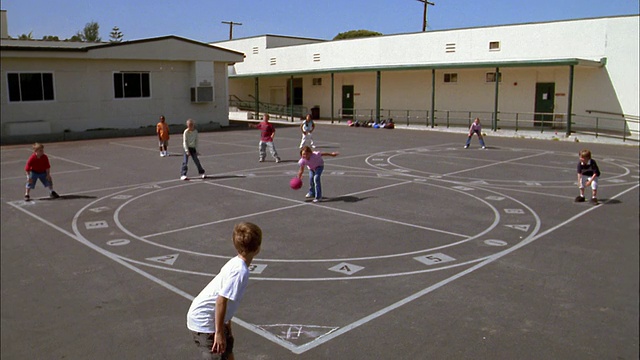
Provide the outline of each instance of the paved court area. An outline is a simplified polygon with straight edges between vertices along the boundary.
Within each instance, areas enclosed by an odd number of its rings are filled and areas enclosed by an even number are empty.
[[[24,164],[30,153],[30,146],[7,146],[1,148],[1,279],[2,283],[1,352],[2,359],[194,359],[198,356],[185,325],[185,315],[191,300],[234,253],[230,237],[235,222],[252,221],[264,229],[263,250],[252,266],[252,279],[234,323],[236,359],[636,359],[638,355],[639,279],[639,168],[638,147],[486,136],[488,149],[481,150],[475,137],[469,150],[463,149],[465,134],[423,131],[352,128],[322,124],[313,132],[320,151],[338,151],[341,156],[326,159],[323,181],[324,201],[316,204],[306,201],[304,189],[292,191],[287,183],[297,170],[299,128],[279,126],[275,142],[283,162],[257,162],[259,131],[240,129],[200,134],[200,153],[208,178],[179,181],[181,156],[159,157],[155,136],[45,144],[60,199],[50,200],[41,184],[32,192],[33,202],[23,202]],[[600,205],[572,202],[577,194],[575,170],[578,150],[589,147],[603,172],[599,191]],[[180,134],[173,134],[168,151],[179,151]]]

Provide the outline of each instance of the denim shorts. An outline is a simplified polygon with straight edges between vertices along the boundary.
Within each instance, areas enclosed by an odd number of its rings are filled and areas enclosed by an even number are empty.
[[[227,331],[225,331],[226,341],[226,348],[224,354],[219,354],[211,352],[212,347],[214,342],[214,333],[203,333],[195,332],[191,331],[193,339],[199,350],[201,355],[200,359],[207,360],[227,360],[229,356],[233,353],[234,337]]]
[[[33,189],[34,189],[38,180],[42,182],[44,186],[48,188],[53,185],[52,182],[47,180],[47,173],[45,172],[40,173],[38,172],[31,171],[29,175],[29,179],[26,184],[26,188]]]

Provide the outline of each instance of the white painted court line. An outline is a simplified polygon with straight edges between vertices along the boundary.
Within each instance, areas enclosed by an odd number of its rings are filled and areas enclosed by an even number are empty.
[[[531,158],[549,154],[552,154],[552,152],[545,152],[547,151],[538,154],[534,154],[513,159],[501,161],[486,165],[471,168],[465,169],[459,171],[443,174],[443,176],[448,176],[465,172],[474,171],[483,168],[499,165],[516,161]]]

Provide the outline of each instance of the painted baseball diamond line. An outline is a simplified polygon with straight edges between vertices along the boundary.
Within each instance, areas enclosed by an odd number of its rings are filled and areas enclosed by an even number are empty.
[[[303,325],[296,324],[286,325],[288,324],[263,325],[259,326],[250,324],[238,319],[237,323],[244,323],[244,327],[253,327],[257,333],[259,333],[269,339],[287,348],[296,353],[301,353],[305,351],[329,340],[340,334],[350,330],[349,326],[342,327],[338,331],[336,327],[325,327],[330,330],[328,330],[327,334],[323,335],[319,335],[316,339],[308,343],[301,345],[294,345],[291,343],[292,337],[299,337],[303,334],[309,333],[313,335],[314,334],[322,334],[322,331],[318,331],[314,330],[308,331],[304,330]],[[282,334],[278,335],[271,334],[270,332],[265,330],[267,328],[271,329],[272,332],[278,325],[289,326],[283,337]],[[124,200],[132,198],[129,194],[121,194],[123,192],[109,195],[110,196],[116,197],[116,200]],[[102,228],[103,223],[97,222],[92,230],[98,230]],[[354,328],[369,320],[360,323],[359,322],[355,322],[350,325]],[[148,187],[142,187],[145,191],[151,189],[158,189],[154,186]],[[499,240],[490,239],[495,245],[500,245]],[[394,305],[401,303],[399,302],[388,307],[389,311],[400,306],[394,307]],[[246,191],[245,189],[235,188],[227,186],[231,190],[233,189],[241,191]],[[485,257],[478,260],[485,262],[492,257]],[[306,326],[312,329],[318,326],[317,324],[312,326]],[[596,208],[592,208],[582,213],[586,213]],[[124,192],[131,191],[135,189],[129,189],[122,191]],[[535,234],[533,231],[528,237],[529,238]],[[402,185],[406,185],[410,183],[405,181]],[[430,259],[424,258],[422,259],[428,262]],[[332,208],[325,206],[321,206],[325,208],[330,209]],[[370,320],[378,316],[369,315],[373,316]],[[207,276],[211,276],[213,274],[206,274]],[[222,186],[219,184],[214,184],[217,186]],[[539,239],[539,235],[534,237]],[[469,272],[464,272],[461,274],[466,274]],[[424,180],[422,179],[418,179],[415,181]],[[633,188],[626,190],[629,191],[633,189]],[[451,278],[451,282],[455,278]],[[271,279],[263,279],[266,280],[273,280]],[[457,189],[461,191],[463,189]],[[616,197],[622,194],[616,195]],[[99,209],[99,207],[93,209]],[[475,266],[481,265],[481,263]],[[146,266],[150,266],[147,263]],[[352,276],[351,279],[355,279]],[[296,328],[298,331],[294,331]],[[349,175],[347,174],[341,174],[344,175]],[[140,271],[144,273],[141,269]],[[261,278],[256,278],[257,280]],[[634,188],[638,186],[636,185]],[[103,199],[107,197],[101,198]],[[432,288],[434,289],[438,287]],[[430,288],[424,289],[426,290]],[[11,205],[15,206],[14,204]],[[173,264],[173,262],[170,263]],[[364,318],[362,319],[368,319]],[[319,340],[322,339],[322,341]]]

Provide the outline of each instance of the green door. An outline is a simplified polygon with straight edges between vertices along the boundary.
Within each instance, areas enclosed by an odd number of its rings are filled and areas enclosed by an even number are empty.
[[[347,118],[352,119],[354,110],[354,85],[343,85],[342,88],[342,118]]]
[[[555,83],[536,83],[535,115],[534,113],[534,126],[553,126],[553,114],[555,106],[554,100],[555,98]]]

